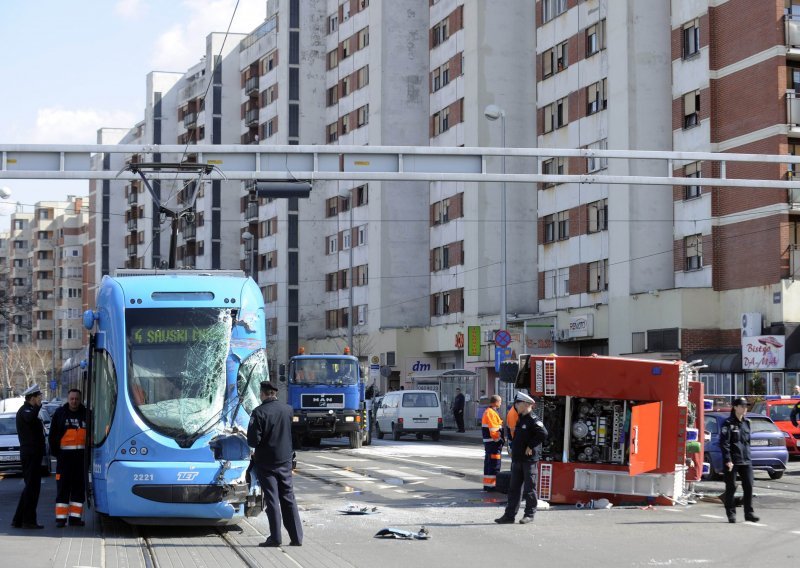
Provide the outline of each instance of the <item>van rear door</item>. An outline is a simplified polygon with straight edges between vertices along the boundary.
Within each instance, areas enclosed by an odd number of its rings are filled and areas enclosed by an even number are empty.
[[[437,429],[441,414],[441,410],[437,393],[432,391],[425,391],[421,392],[408,392],[403,394],[402,407],[401,413],[406,421],[404,428],[408,430],[421,429]]]

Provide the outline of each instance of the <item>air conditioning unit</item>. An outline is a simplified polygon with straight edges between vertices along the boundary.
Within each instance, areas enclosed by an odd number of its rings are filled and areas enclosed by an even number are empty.
[[[482,342],[485,343],[491,343],[494,341],[495,331],[493,330],[483,330],[482,333]]]
[[[568,340],[569,338],[569,330],[567,329],[559,329],[561,330],[557,330],[557,340],[561,341]]]
[[[759,313],[742,313],[741,318],[741,337],[748,337],[757,336],[761,335],[762,329],[762,315]]]

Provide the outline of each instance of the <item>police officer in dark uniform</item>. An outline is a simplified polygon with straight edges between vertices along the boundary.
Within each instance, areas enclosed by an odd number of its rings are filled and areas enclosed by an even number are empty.
[[[42,394],[38,385],[33,385],[22,393],[26,401],[16,414],[16,424],[19,440],[24,486],[16,511],[11,524],[12,528],[37,529],[42,529],[45,527],[37,523],[37,508],[41,486],[41,466],[45,451],[45,435],[43,422],[39,418],[39,414],[42,404]]]
[[[541,455],[541,445],[546,439],[548,434],[541,419],[532,412],[535,405],[535,400],[525,393],[517,392],[514,401],[514,407],[519,416],[514,433],[514,442],[512,446],[511,476],[510,480],[507,504],[503,515],[494,521],[499,524],[509,524],[515,522],[515,518],[520,506],[521,496],[525,497],[525,509],[520,524],[526,524],[533,522],[537,507],[538,499],[536,491],[535,480],[537,464]]]
[[[792,408],[790,415],[790,419],[793,426],[798,427],[798,416],[800,416],[800,401],[798,401]],[[795,397],[800,393],[800,388],[796,385],[793,390]]]
[[[260,397],[263,403],[255,408],[252,412],[247,434],[248,444],[255,449],[252,459],[254,469],[263,492],[270,531],[269,537],[258,546],[267,547],[281,547],[281,520],[289,535],[291,546],[301,546],[303,537],[302,527],[293,491],[292,478],[292,458],[293,454],[291,429],[293,412],[290,406],[277,400],[277,387],[268,381],[262,381],[260,385]]]
[[[750,447],[751,433],[750,421],[746,417],[748,403],[745,397],[738,397],[733,402],[730,415],[723,423],[720,435],[720,445],[722,452],[725,485],[724,504],[729,523],[736,523],[735,498],[736,478],[737,472],[742,485],[745,516],[745,521],[758,522],[759,517],[755,516],[752,505],[753,479],[753,472]]]

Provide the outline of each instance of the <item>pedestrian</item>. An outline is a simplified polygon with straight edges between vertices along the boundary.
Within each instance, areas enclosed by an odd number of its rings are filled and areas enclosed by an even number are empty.
[[[521,497],[525,497],[525,508],[520,524],[526,524],[533,522],[537,507],[538,499],[535,482],[536,470],[541,453],[541,444],[547,439],[547,431],[541,419],[532,412],[535,405],[535,400],[523,392],[518,392],[514,401],[514,407],[519,417],[515,430],[512,456],[511,473],[507,504],[503,515],[494,521],[500,524],[509,524],[515,522],[515,518],[520,506]]]
[[[483,413],[482,422],[482,435],[485,451],[484,466],[483,487],[484,491],[494,491],[496,487],[496,477],[501,469],[501,453],[504,442],[503,433],[503,423],[497,411],[500,407],[502,403],[502,398],[498,395],[492,395],[489,399],[489,405]]]
[[[752,504],[753,482],[753,473],[750,444],[751,440],[751,429],[750,422],[746,415],[748,403],[745,397],[738,397],[733,402],[730,415],[723,423],[720,435],[720,445],[722,452],[725,485],[724,504],[729,523],[736,523],[735,494],[737,473],[741,482],[743,493],[745,521],[758,522],[759,517],[755,516]]]
[[[53,416],[50,428],[49,437],[51,451],[57,459],[56,480],[57,490],[55,511],[57,528],[63,528],[68,522],[70,526],[84,526],[86,522],[82,520],[83,506],[85,495],[86,465],[85,460],[86,426],[86,409],[81,400],[81,392],[77,389],[71,389],[68,394],[67,402],[56,410]]]
[[[39,387],[37,383],[23,392],[25,401],[16,414],[16,425],[20,448],[20,454],[24,484],[17,508],[11,524],[12,528],[37,529],[45,528],[37,522],[37,509],[41,486],[41,467],[45,452],[45,434],[44,425],[38,416],[42,405],[42,394]]]
[[[452,409],[457,427],[457,432],[465,432],[464,423],[465,398],[460,388],[456,388],[456,393],[452,407]]]
[[[798,427],[798,417],[800,414],[800,402],[793,405],[790,415],[790,419],[793,426]],[[794,388],[796,394],[800,394],[800,387],[796,385]]]
[[[794,385],[793,390],[793,395],[800,395],[800,385]]]
[[[269,381],[261,381],[260,386],[260,396],[262,403],[253,410],[247,433],[248,444],[255,449],[252,458],[253,466],[264,495],[270,534],[266,540],[258,545],[264,547],[281,547],[281,520],[289,535],[291,546],[302,546],[303,532],[293,490],[292,475],[292,458],[293,454],[291,429],[293,412],[290,406],[277,400],[278,388]]]

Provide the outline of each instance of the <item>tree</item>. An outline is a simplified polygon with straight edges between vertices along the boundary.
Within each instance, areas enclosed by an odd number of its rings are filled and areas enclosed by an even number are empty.
[[[4,355],[5,363],[0,373],[6,393],[12,395],[19,394],[32,385],[46,380],[47,374],[50,370],[52,353],[48,350],[38,349],[32,345],[22,345],[14,343],[9,346]]]
[[[24,296],[12,296],[0,290],[0,320],[4,320],[9,324],[14,323],[15,316],[28,316],[22,318],[23,323],[15,325],[27,330],[33,329],[29,319],[35,305],[30,288]]]

